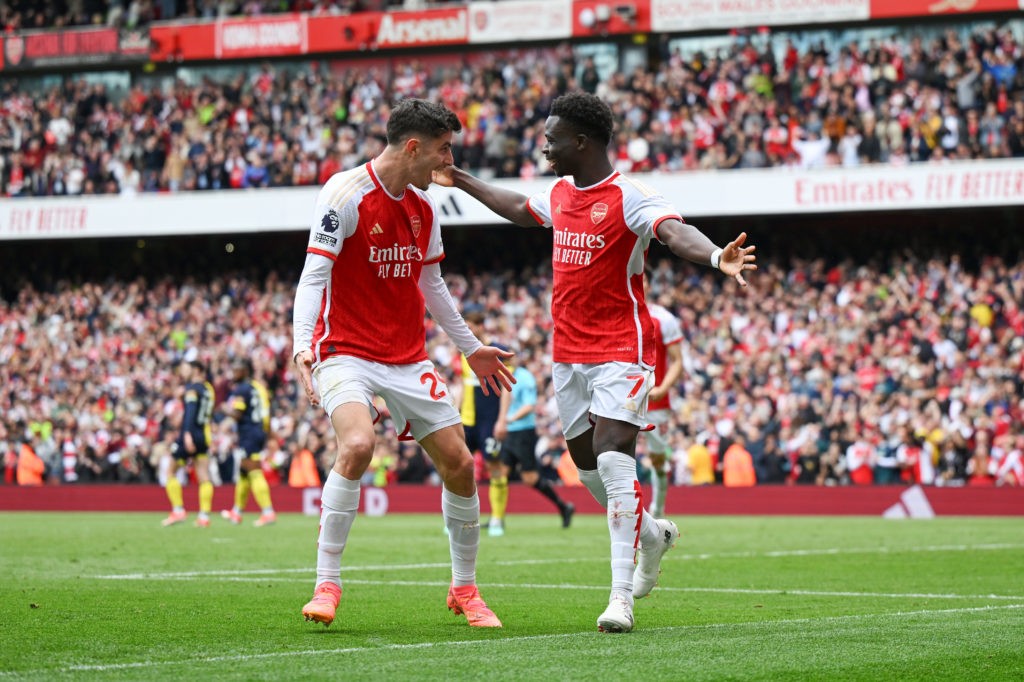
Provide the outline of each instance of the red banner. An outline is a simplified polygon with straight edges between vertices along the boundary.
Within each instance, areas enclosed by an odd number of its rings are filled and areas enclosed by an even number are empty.
[[[598,35],[617,35],[639,33],[651,32],[651,0],[631,0],[627,2],[609,3],[603,0],[574,0],[572,9],[573,37],[588,37]]]
[[[669,487],[666,506],[672,515],[857,515],[915,518],[923,511],[928,515],[1024,516],[1024,491],[1019,488],[959,488],[880,486],[849,487],[793,486],[759,486],[749,488],[699,487]],[[37,487],[0,487],[0,511],[167,511],[168,504],[164,490],[156,485],[66,485]],[[379,489],[363,488],[360,511],[371,513],[439,513],[441,492],[437,486],[397,485]],[[276,511],[318,513],[319,491],[278,486],[272,488]],[[509,513],[555,513],[549,501],[516,483],[510,496]],[[559,493],[565,500],[573,502],[580,513],[603,513],[602,509],[585,488],[560,486]],[[228,507],[232,504],[233,486],[225,485],[216,488],[213,509]],[[486,515],[490,511],[487,495],[481,496],[481,512]],[[248,511],[255,512],[256,508],[251,501]],[[186,496],[190,503],[194,498],[191,492]]]
[[[75,66],[83,64],[112,64],[144,60],[148,51],[148,36],[142,31],[121,33],[111,28],[89,29],[4,34],[2,42],[3,47],[0,68],[6,70]]]
[[[206,23],[175,22],[154,24],[151,29],[152,49],[150,56],[154,61],[183,61],[225,59],[243,59],[397,48],[464,44],[468,43],[467,13],[465,8],[445,9],[441,8],[414,12],[368,12],[345,16],[313,16],[302,14],[286,14],[247,19],[232,19]]]
[[[872,19],[899,17],[910,17],[973,13],[1019,11],[1018,0],[870,0],[870,15]]]
[[[376,37],[376,46],[383,48],[391,48],[465,44],[469,43],[468,32],[467,12],[465,8],[439,9],[411,12],[388,12],[380,15],[379,26]],[[509,36],[510,41],[516,38]]]
[[[150,29],[151,45],[150,59],[154,61],[178,62],[183,61],[212,60],[215,55],[215,23],[181,23],[154,24]]]
[[[310,17],[308,24],[309,39],[308,48],[309,53],[349,52],[364,51],[375,47],[376,43],[380,17],[378,13],[359,13],[349,16]]]
[[[287,14],[274,16],[220,21],[216,23],[214,55],[218,59],[286,56],[305,54],[308,50],[307,16],[300,14]]]

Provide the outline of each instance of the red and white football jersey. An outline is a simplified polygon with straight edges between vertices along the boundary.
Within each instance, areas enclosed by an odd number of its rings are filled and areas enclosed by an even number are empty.
[[[538,222],[553,229],[553,361],[564,363],[600,363],[617,361],[640,364],[652,368],[656,362],[655,328],[644,299],[642,276],[649,242],[665,219],[683,220],[662,195],[617,172],[591,187],[577,188],[568,177],[559,178],[548,189],[529,198],[527,206]]]
[[[655,338],[656,352],[655,375],[654,386],[660,385],[667,371],[668,361],[668,347],[682,342],[683,336],[681,325],[677,317],[665,308],[657,304],[648,304],[648,308],[655,326],[656,333]],[[670,409],[670,397],[667,393],[664,398],[657,401],[648,401],[648,411]]]
[[[320,191],[312,219],[307,252],[323,255],[334,262],[314,331],[312,346],[316,364],[334,355],[346,355],[389,364],[409,364],[427,359],[424,322],[425,304],[418,284],[422,266],[443,260],[444,255],[437,212],[428,193],[408,185],[400,198],[389,195],[374,173],[371,163],[333,175]]]

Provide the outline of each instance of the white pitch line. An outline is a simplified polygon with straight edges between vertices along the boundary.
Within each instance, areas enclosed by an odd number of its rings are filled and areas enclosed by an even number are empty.
[[[153,573],[115,573],[91,577],[98,580],[111,581],[128,581],[159,580],[165,578],[199,578],[224,576],[271,576],[275,573],[312,573],[316,570],[315,566],[307,566],[303,568],[241,568],[237,570],[184,570],[175,572]],[[423,568],[452,568],[452,563],[448,561],[433,563],[398,563],[366,564],[341,567],[342,572],[350,572],[366,570],[419,570]],[[493,561],[481,562],[476,565],[499,566],[520,566],[550,563],[588,563],[592,561],[607,561],[607,558],[596,558],[569,557],[562,559],[516,559],[509,561]]]
[[[965,599],[985,599],[1019,601],[1024,602],[1024,595],[977,595],[917,593],[885,593],[842,591],[817,591],[797,589],[774,588],[768,589],[703,587],[664,587],[658,586],[657,592],[728,593],[732,594],[785,595],[843,597],[902,598]],[[486,583],[487,588],[530,589],[545,589],[562,590],[571,589],[608,591],[608,586],[580,585],[576,584]],[[450,582],[381,581],[346,579],[345,583],[356,584],[398,586],[448,586]]]
[[[677,556],[669,555],[670,558],[706,560],[720,558],[756,558],[763,557],[772,558],[829,555],[860,554],[894,554],[920,552],[952,552],[975,551],[989,551],[1009,549],[1024,549],[1024,545],[1005,543],[990,543],[975,545],[943,545],[912,547],[895,547],[835,548],[780,550],[757,552],[750,551],[713,554],[694,554]]]
[[[369,653],[434,648],[475,646],[480,645],[501,646],[531,641],[559,639],[570,639],[588,636],[603,638],[607,636],[593,631],[522,636],[499,639],[460,640],[449,642],[424,642],[361,647],[349,647],[333,649],[310,649],[252,654],[235,654],[168,661],[140,661],[121,663],[90,665],[74,665],[61,668],[39,669],[28,671],[0,671],[0,677],[31,676],[59,673],[98,672],[230,662],[241,662],[301,656],[316,656]],[[695,632],[707,630],[725,630],[729,629],[775,627],[782,625],[798,625],[814,623],[831,623],[883,619],[899,619],[918,616],[938,616],[1024,608],[1024,604],[934,610],[923,610],[874,614],[858,614],[817,618],[805,618],[678,626],[670,626],[646,629],[642,632]]]
[[[760,589],[752,588],[704,587],[678,587],[658,586],[658,592],[719,593],[728,594],[821,596],[826,597],[852,597],[909,599],[914,598],[1024,601],[1024,595],[930,593],[887,593],[844,591],[825,591],[779,588]],[[216,576],[207,575],[166,574],[158,578],[149,579],[192,580],[205,577],[225,582],[275,582],[304,583],[309,582],[308,578],[253,577],[216,572]],[[486,588],[572,590],[589,590],[608,591],[608,586],[583,585],[566,583],[552,584],[518,583],[488,583]],[[344,578],[344,584],[404,587],[449,587],[450,581],[379,580]],[[447,569],[449,564],[442,564]]]
[[[797,589],[774,588],[768,589],[699,587],[660,587],[655,588],[659,592],[727,593],[740,594],[818,596],[837,597],[904,598],[963,599],[987,599],[1017,601],[1024,602],[1024,595],[978,595],[915,593],[888,593],[837,591],[817,591]],[[581,585],[577,584],[486,583],[486,588],[519,589],[588,590],[608,591],[608,586]],[[346,579],[344,583],[353,584],[396,586],[419,586],[426,587],[449,586],[449,581],[384,581],[353,579]]]
[[[112,580],[127,580],[189,578],[227,576],[245,576],[272,575],[286,573],[300,573],[311,574],[315,572],[315,566],[299,568],[251,569],[177,572],[115,574],[92,576],[97,579]],[[430,563],[391,565],[342,566],[341,571],[370,570],[412,570],[428,568],[451,568],[451,563]]]
[[[1024,544],[1002,544],[952,545],[888,548],[883,547],[861,548],[832,548],[770,551],[766,552],[732,552],[712,554],[668,554],[671,561],[710,560],[722,558],[774,558],[800,556],[856,554],[886,554],[912,552],[987,551],[1010,549],[1024,549]],[[269,575],[285,573],[312,573],[315,569],[311,566],[302,568],[255,569],[162,573],[111,574],[91,576],[96,579],[125,580],[159,579],[163,578],[184,577],[259,575]],[[532,559],[479,562],[479,566],[506,566],[581,563],[607,561],[607,557],[574,558]],[[450,568],[450,562],[430,563],[342,566],[342,572],[399,570],[416,570],[430,568]]]

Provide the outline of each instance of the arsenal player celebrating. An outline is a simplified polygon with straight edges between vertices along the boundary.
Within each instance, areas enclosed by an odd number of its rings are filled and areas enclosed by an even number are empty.
[[[501,216],[518,225],[551,227],[553,236],[553,378],[562,428],[582,481],[607,510],[611,544],[612,588],[608,607],[597,620],[600,631],[623,632],[633,629],[633,599],[646,596],[656,584],[662,557],[680,535],[674,523],[644,514],[636,475],[635,446],[639,429],[647,427],[647,396],[652,387],[656,345],[655,326],[645,302],[642,282],[647,249],[652,238],[660,239],[678,257],[714,267],[745,285],[743,272],[756,269],[753,246],[745,247],[745,232],[721,249],[694,227],[685,223],[668,201],[645,186],[613,170],[606,150],[614,131],[611,108],[593,95],[575,91],[555,99],[546,123],[544,155],[559,178],[547,190],[531,197],[487,184],[454,167],[435,174],[435,182],[464,190]]]
[[[338,456],[323,488],[315,593],[302,612],[306,619],[330,625],[341,597],[340,562],[359,503],[361,478],[371,461],[374,449],[375,395],[384,399],[398,429],[418,440],[433,461],[443,482],[442,510],[449,537],[453,573],[447,606],[457,614],[465,614],[471,627],[501,627],[501,622],[485,604],[475,583],[479,533],[479,501],[473,474],[473,460],[467,448],[458,411],[453,407],[447,387],[426,354],[424,316],[426,308],[467,358],[484,391],[510,390],[514,379],[502,360],[512,354],[481,343],[471,332],[457,310],[438,267],[444,255],[437,210],[427,192],[432,172],[452,164],[452,134],[462,129],[456,115],[442,105],[407,98],[393,110],[387,125],[388,146],[375,160],[332,176],[320,191],[313,216],[306,260],[294,300],[294,357],[300,381],[311,404],[324,406],[337,436]]]

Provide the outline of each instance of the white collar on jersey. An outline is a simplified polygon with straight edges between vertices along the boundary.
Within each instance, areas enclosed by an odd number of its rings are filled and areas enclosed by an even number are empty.
[[[567,176],[563,179],[569,180],[577,190],[585,191],[599,186],[607,182],[616,175],[618,174],[618,170],[614,170],[607,176],[601,180],[589,186],[581,187],[575,185],[575,180],[573,176]]]
[[[381,179],[379,174],[374,167],[373,160],[368,162],[372,176],[377,185],[384,191],[386,195],[396,201],[400,201],[404,196],[405,188],[400,195],[396,196],[390,193],[386,186]]]

